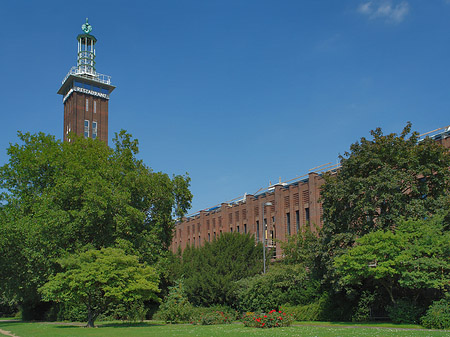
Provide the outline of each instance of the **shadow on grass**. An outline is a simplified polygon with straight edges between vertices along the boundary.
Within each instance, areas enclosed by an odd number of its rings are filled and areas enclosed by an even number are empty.
[[[146,328],[156,326],[163,326],[164,324],[157,323],[153,322],[118,322],[104,323],[100,322],[96,324],[95,325],[94,329],[101,328],[128,328],[132,327],[139,328]],[[60,329],[64,329],[78,327],[86,328],[86,323],[80,324],[69,324],[71,323],[65,324],[61,323],[59,326],[56,322],[56,327]]]

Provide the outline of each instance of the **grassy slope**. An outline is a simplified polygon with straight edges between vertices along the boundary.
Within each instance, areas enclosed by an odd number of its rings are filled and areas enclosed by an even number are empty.
[[[334,337],[339,336],[376,337],[403,336],[413,337],[418,336],[441,337],[450,335],[450,331],[414,330],[402,330],[390,328],[366,327],[347,327],[335,325],[331,326],[295,326],[288,328],[264,329],[246,328],[241,324],[210,326],[176,325],[167,325],[151,323],[138,323],[134,324],[114,323],[99,323],[97,328],[91,329],[59,323],[54,324],[42,323],[4,322],[0,322],[0,329],[10,331],[16,335],[22,337],[45,337],[50,336],[59,337],[87,337],[91,336],[106,337],[127,336],[131,337],[148,336],[156,337],[187,336],[243,336],[247,337],[258,336],[297,336],[307,337],[309,336]]]

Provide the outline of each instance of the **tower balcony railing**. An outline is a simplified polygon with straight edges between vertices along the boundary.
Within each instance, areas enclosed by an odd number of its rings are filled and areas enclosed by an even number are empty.
[[[70,75],[75,75],[88,78],[102,83],[110,85],[111,81],[111,76],[98,73],[90,67],[86,66],[87,67],[79,67],[75,66],[70,69],[68,73],[63,80],[62,83],[64,83]]]

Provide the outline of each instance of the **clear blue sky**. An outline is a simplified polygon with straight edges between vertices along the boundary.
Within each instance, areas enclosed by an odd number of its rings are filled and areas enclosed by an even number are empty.
[[[77,36],[87,16],[93,28],[92,34],[97,38],[97,71],[112,76],[112,83],[117,86],[110,99],[110,138],[123,127],[140,140],[140,157],[154,170],[174,174],[188,172],[192,180],[193,212],[247,193],[252,193],[281,177],[283,181],[307,173],[310,168],[329,162],[336,162],[338,154],[347,151],[350,145],[376,127],[382,127],[385,132],[400,132],[407,121],[411,121],[415,130],[424,132],[450,124],[450,1],[442,0],[342,0],[276,1],[272,0],[134,1],[11,1],[2,1],[0,10],[2,46],[0,50],[0,105],[2,120],[0,124],[0,164],[6,163],[8,143],[17,141],[16,130],[49,133],[61,138],[63,131],[63,98],[56,94],[63,78],[76,61]]]

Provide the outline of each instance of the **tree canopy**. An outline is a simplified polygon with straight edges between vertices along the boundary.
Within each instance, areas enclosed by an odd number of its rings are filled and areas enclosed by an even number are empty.
[[[335,259],[334,264],[337,269],[341,284],[360,284],[365,280],[372,280],[375,284],[379,284],[385,288],[392,302],[396,302],[394,290],[401,287],[410,290],[416,300],[423,290],[434,289],[442,292],[450,290],[450,232],[445,230],[443,216],[437,216],[429,219],[419,220],[403,220],[399,222],[395,232],[380,230],[367,234],[356,240],[356,245],[340,256]]]
[[[171,178],[165,173],[153,171],[136,157],[138,153],[138,141],[123,130],[113,140],[114,148],[109,148],[103,141],[73,137],[70,142],[61,142],[52,135],[19,133],[20,143],[10,145],[8,150],[9,162],[0,168],[1,207],[0,212],[1,223],[0,228],[0,268],[0,290],[20,302],[40,300],[37,290],[59,268],[55,261],[65,254],[83,250],[85,246],[96,249],[115,246],[151,265],[157,261],[167,250],[171,242],[175,216],[181,216],[189,208],[192,196],[189,190],[189,178],[185,176],[175,176]]]
[[[341,167],[338,173],[325,175],[325,183],[322,187],[323,216],[324,224],[323,231],[325,242],[331,249],[351,246],[355,238],[376,230],[393,228],[400,217],[411,218],[422,218],[435,213],[447,202],[450,190],[450,155],[447,149],[428,137],[420,141],[417,132],[411,133],[411,123],[407,123],[400,135],[393,133],[384,135],[380,128],[371,131],[372,141],[365,138],[351,145],[350,150],[340,157]]]
[[[64,271],[50,277],[48,282],[39,289],[45,300],[85,305],[88,313],[88,327],[93,327],[96,318],[107,309],[110,304],[121,304],[128,306],[148,300],[159,301],[156,295],[158,291],[158,275],[155,269],[140,263],[137,256],[127,255],[123,250],[115,248],[103,248],[99,250],[89,250],[80,254],[74,254],[57,261]]]

